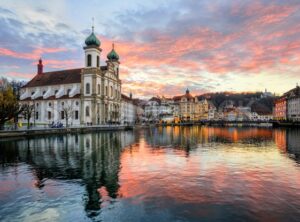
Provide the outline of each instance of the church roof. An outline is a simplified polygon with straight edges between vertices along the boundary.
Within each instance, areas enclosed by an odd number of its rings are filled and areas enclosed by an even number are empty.
[[[23,88],[29,87],[48,86],[53,85],[70,84],[77,83],[81,83],[81,76],[82,68],[76,68],[78,69],[61,70],[59,71],[45,72],[41,74],[37,75],[32,79],[25,85],[24,84]],[[103,71],[107,70],[107,66],[101,66],[101,70]]]
[[[37,75],[24,86],[24,88],[29,87],[45,86],[50,85],[69,84],[76,83],[80,83],[81,81],[81,68],[77,69],[63,70],[59,71],[47,72]]]

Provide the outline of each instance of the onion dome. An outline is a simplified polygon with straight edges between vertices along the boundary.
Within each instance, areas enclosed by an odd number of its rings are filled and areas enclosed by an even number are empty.
[[[86,38],[85,42],[86,46],[95,46],[99,47],[101,44],[101,43],[94,33],[94,28],[92,28],[92,33]]]
[[[111,52],[110,53],[109,52],[107,56],[108,60],[119,60],[119,56],[114,49],[114,44],[113,44]]]

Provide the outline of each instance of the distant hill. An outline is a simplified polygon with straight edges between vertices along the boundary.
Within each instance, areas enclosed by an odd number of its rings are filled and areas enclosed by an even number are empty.
[[[198,100],[205,99],[210,100],[215,106],[218,110],[220,110],[227,105],[232,105],[236,107],[241,106],[246,106],[251,107],[251,111],[256,112],[260,114],[271,114],[272,112],[275,97],[269,96],[265,96],[265,94],[261,92],[247,93],[238,93],[224,92],[221,92],[217,93],[209,93],[198,96]]]

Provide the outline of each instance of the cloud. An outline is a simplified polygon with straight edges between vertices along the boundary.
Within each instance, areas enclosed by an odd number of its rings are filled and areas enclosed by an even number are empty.
[[[293,87],[295,82],[299,79],[300,61],[300,6],[298,1],[294,0],[278,1],[257,0],[207,1],[181,0],[173,1],[167,0],[162,4],[144,4],[126,9],[107,13],[109,16],[101,20],[101,26],[105,29],[95,29],[102,43],[103,52],[101,59],[103,65],[106,55],[111,49],[112,42],[116,42],[116,49],[121,59],[121,74],[124,92],[134,91],[136,95],[150,97],[154,94],[182,94],[188,86],[196,94],[211,91],[238,89],[242,90],[241,85],[249,91],[258,89],[256,85],[266,89],[269,83],[262,82],[271,78],[280,79],[282,74],[287,78],[284,87],[272,85],[272,89],[277,92]],[[7,3],[5,8],[0,8],[0,24],[2,28],[0,34],[0,42],[2,46],[0,50],[1,59],[10,66],[19,65],[26,74],[35,71],[35,62],[42,54],[46,65],[50,69],[60,69],[83,65],[83,56],[82,45],[85,37],[89,34],[90,30],[76,27],[75,21],[73,24],[65,10],[77,6],[63,2],[56,13],[53,6],[49,5],[45,8],[42,4],[31,3],[30,7],[20,3],[19,7],[12,7],[11,3]],[[83,15],[87,14],[85,6],[81,4]],[[249,85],[243,84],[251,78],[253,82]],[[22,6],[26,7],[25,11],[21,11]],[[53,4],[61,4],[57,0]],[[61,16],[66,16],[62,21]]]

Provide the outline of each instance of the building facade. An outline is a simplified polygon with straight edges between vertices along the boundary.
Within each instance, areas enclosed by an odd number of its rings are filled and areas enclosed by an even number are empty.
[[[121,81],[119,77],[119,57],[113,46],[111,51],[107,56],[106,66],[100,66],[101,50],[101,43],[94,33],[94,29],[86,40],[84,48],[85,60],[83,68],[50,72],[43,72],[43,66],[41,58],[39,61],[37,74],[21,89],[20,104],[26,103],[34,106],[34,114],[30,122],[47,124],[55,122],[65,122],[68,115],[70,125],[92,125],[112,123],[119,123],[121,115]]]

